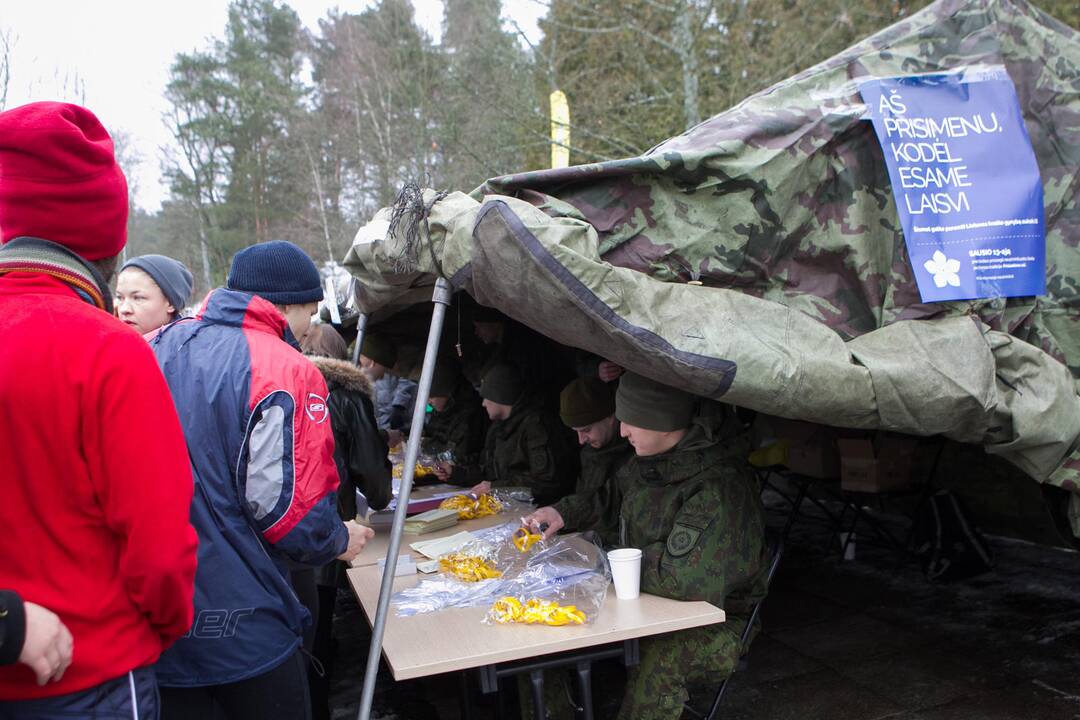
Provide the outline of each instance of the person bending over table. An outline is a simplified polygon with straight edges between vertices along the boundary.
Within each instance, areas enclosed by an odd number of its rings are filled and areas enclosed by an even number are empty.
[[[530,490],[537,506],[556,501],[569,493],[577,473],[576,460],[567,432],[552,413],[545,410],[542,403],[529,393],[517,369],[510,365],[499,364],[487,371],[481,383],[480,392],[483,406],[492,422],[487,432],[481,464],[469,467],[450,465],[443,466],[447,481],[456,485],[471,486],[474,494],[488,493],[493,487],[520,486]]]
[[[747,446],[737,423],[715,414],[695,413],[695,397],[628,371],[622,378],[616,396],[616,416],[637,457],[616,473],[613,492],[582,508],[593,508],[574,519],[580,527],[599,521],[612,505],[618,508],[620,545],[643,550],[641,592],[686,601],[706,601],[726,610],[726,623],[642,639],[640,665],[632,668],[618,717],[622,720],[679,719],[688,696],[688,683],[719,683],[731,673],[743,651],[739,640],[754,604],[765,596],[768,560],[766,547],[764,511],[754,477],[745,461]],[[525,519],[533,529],[547,523],[546,537],[564,528],[564,519],[554,507],[541,507]]]

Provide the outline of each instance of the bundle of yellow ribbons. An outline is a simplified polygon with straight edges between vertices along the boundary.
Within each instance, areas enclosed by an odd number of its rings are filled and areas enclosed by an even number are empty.
[[[524,603],[513,596],[506,596],[496,601],[491,609],[491,618],[500,623],[542,624],[556,626],[571,624],[585,624],[586,614],[578,609],[574,605],[562,606],[555,601],[532,598]]]
[[[512,536],[512,542],[520,552],[526,552],[537,542],[541,541],[543,536],[541,534],[533,533],[527,528],[523,526],[517,529]]]
[[[434,467],[424,465],[417,463],[414,470],[414,480],[423,478],[434,474]],[[403,477],[404,469],[401,464],[395,464],[392,469],[392,473],[393,477],[399,479]]]
[[[495,568],[494,564],[482,557],[467,555],[460,553],[452,553],[439,558],[439,566],[441,571],[454,576],[466,582],[477,582],[483,580],[501,577],[502,573]]]
[[[502,503],[490,494],[482,494],[476,499],[464,494],[460,494],[443,500],[439,507],[443,509],[450,509],[457,510],[459,519],[464,520],[475,519],[496,514],[502,510]]]

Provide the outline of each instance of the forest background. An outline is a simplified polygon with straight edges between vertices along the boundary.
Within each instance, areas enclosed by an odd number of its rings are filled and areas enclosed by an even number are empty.
[[[175,142],[152,158],[135,152],[122,129],[115,132],[118,155],[129,176],[136,163],[159,162],[169,190],[159,210],[133,209],[126,254],[162,253],[185,261],[196,277],[196,298],[223,281],[233,252],[251,243],[280,238],[299,243],[319,262],[341,261],[356,231],[378,208],[389,205],[404,182],[468,192],[489,177],[550,166],[549,93],[561,89],[569,99],[572,164],[633,156],[924,7],[928,0],[521,0],[545,5],[538,40],[531,41],[512,19],[501,19],[501,0],[445,0],[441,37],[437,43],[419,27],[410,0],[380,0],[359,13],[332,10],[312,29],[282,0],[233,0],[225,27],[200,50],[176,55],[163,91],[169,109],[162,118]],[[1034,4],[1075,29],[1080,27],[1080,5],[1073,0],[1035,0]],[[6,103],[11,32],[0,27],[0,110]]]

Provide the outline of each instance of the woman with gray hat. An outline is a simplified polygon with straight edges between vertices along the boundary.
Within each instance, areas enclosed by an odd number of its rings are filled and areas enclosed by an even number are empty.
[[[123,264],[117,280],[115,307],[118,318],[144,335],[150,333],[179,318],[182,310],[189,301],[193,285],[192,274],[183,263],[162,255],[151,254],[132,258]]]

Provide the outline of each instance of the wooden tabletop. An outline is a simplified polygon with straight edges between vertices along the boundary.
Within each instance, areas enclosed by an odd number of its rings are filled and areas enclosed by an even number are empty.
[[[488,607],[455,608],[409,617],[397,617],[391,603],[383,641],[383,653],[397,681],[607,644],[722,622],[726,619],[723,611],[706,602],[682,602],[644,594],[634,600],[618,600],[610,586],[605,601],[597,620],[588,625],[555,627],[519,625],[486,625],[481,622]],[[381,575],[378,566],[369,565],[348,570],[349,580],[369,621],[373,621],[377,605]],[[415,585],[420,577],[398,577],[394,583],[394,591]]]
[[[410,554],[417,562],[428,559],[412,550],[409,545],[419,540],[428,540],[450,536],[466,530],[474,531],[517,520],[520,516],[532,511],[528,508],[523,508],[517,512],[505,512],[474,520],[461,521],[457,524],[443,529],[419,535],[407,533],[402,534],[399,554]],[[354,568],[374,565],[381,559],[385,558],[389,546],[391,525],[375,527],[375,536],[369,540],[362,552],[351,562]],[[456,488],[446,485],[436,485],[417,488],[410,494],[412,498],[431,497],[435,494],[445,492],[449,489],[467,493],[467,488]]]

